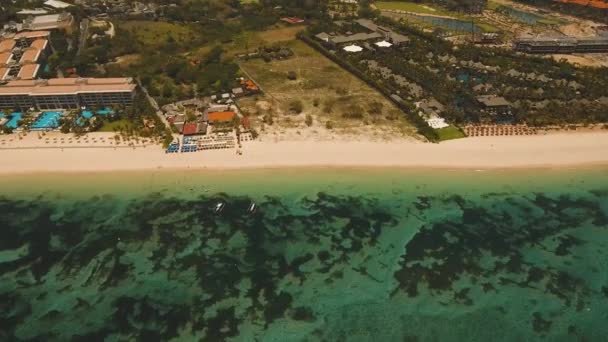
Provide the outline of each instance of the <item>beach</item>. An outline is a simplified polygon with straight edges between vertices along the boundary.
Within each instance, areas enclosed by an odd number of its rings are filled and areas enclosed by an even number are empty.
[[[424,143],[411,140],[374,141],[370,140],[334,141],[264,141],[244,142],[241,156],[234,149],[174,154],[166,154],[158,145],[116,146],[93,144],[76,146],[53,143],[44,145],[22,142],[0,149],[0,155],[4,161],[0,166],[0,173],[77,172],[134,171],[160,169],[219,169],[317,167],[378,167],[488,169],[548,167],[570,167],[608,164],[608,133],[601,132],[559,133],[531,136],[474,137],[443,142],[439,144]]]

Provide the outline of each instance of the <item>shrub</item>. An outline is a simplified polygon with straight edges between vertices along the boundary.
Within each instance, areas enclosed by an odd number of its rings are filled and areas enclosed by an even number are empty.
[[[323,111],[328,114],[332,112],[334,104],[334,102],[329,100],[325,102],[324,106]]]
[[[303,105],[302,101],[298,100],[294,100],[290,102],[289,107],[290,110],[297,114],[301,113],[303,109]]]
[[[346,118],[351,119],[359,119],[363,118],[363,110],[360,106],[356,105],[352,105],[345,109],[342,115]]]
[[[313,122],[313,118],[310,114],[306,115],[306,117],[305,122],[308,127],[312,126]]]
[[[343,96],[348,94],[348,90],[347,89],[343,87],[340,87],[336,89],[336,93],[339,95]]]
[[[325,125],[326,129],[331,129],[329,130],[333,129],[333,123],[331,121],[327,121]]]
[[[369,104],[368,113],[371,115],[378,116],[382,114],[383,106],[384,105],[380,102],[378,101],[374,101]]]
[[[273,120],[273,116],[269,113],[263,116],[263,122],[271,126],[274,122]]]

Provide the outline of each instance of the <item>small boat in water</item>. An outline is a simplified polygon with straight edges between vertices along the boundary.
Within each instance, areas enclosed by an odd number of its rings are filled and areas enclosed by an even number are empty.
[[[250,207],[249,205],[248,212],[250,213],[254,213],[256,211],[257,207],[255,203],[256,202],[251,202]]]
[[[223,202],[219,202],[215,205],[214,210],[215,213],[220,213],[224,208],[225,207],[225,203]]]

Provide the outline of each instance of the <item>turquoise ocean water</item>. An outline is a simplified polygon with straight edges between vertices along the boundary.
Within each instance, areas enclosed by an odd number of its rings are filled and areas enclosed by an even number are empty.
[[[0,179],[0,340],[5,341],[223,341],[603,341],[608,332],[608,168],[579,170],[478,171],[350,170],[333,169],[220,172],[159,172],[103,174],[5,176]],[[212,210],[219,201],[226,204],[221,214]],[[258,205],[254,214],[247,210],[252,201]]]

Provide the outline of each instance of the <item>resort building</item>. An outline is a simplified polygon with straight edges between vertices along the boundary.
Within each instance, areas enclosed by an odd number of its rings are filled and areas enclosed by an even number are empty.
[[[319,34],[314,37],[330,45],[335,46],[335,45],[359,42],[370,40],[376,40],[384,37],[380,34],[375,32],[371,33],[360,33],[349,35],[331,35],[324,32]]]
[[[225,122],[229,122],[233,120],[236,116],[236,113],[231,111],[225,111],[221,112],[212,112],[208,113],[207,118],[208,122],[210,123]]]
[[[382,35],[385,39],[389,41],[394,45],[398,46],[409,42],[409,38],[394,31],[388,28],[375,24],[372,20],[366,19],[359,19],[354,21],[359,25],[373,32],[376,32]]]
[[[61,79],[37,80],[21,80],[11,81],[4,85],[0,86],[0,108],[10,108],[22,110],[27,110],[31,108],[36,108],[40,110],[57,109],[75,109],[83,107],[123,105],[131,105],[136,89],[136,85],[131,78],[63,78]]]
[[[70,4],[62,1],[56,0],[48,0],[44,2],[44,6],[55,10],[60,9],[64,9],[69,7],[73,5]]]
[[[198,122],[193,122],[185,123],[182,128],[181,133],[186,136],[191,135],[205,135],[207,132],[207,123],[200,121]]]
[[[493,95],[482,95],[475,98],[481,106],[485,112],[491,115],[506,115],[510,114],[510,104],[507,100],[502,97],[497,96]]]
[[[7,67],[13,60],[13,53],[11,52],[2,52],[4,53],[0,53],[0,67]]]
[[[30,46],[34,40],[39,39],[50,39],[50,31],[32,31],[30,32],[21,32],[15,35],[13,39],[19,47],[24,48]]]
[[[18,79],[25,80],[30,80],[35,79],[38,73],[40,68],[40,64],[28,64],[21,67],[17,76]]]
[[[16,41],[13,39],[6,39],[0,41],[0,53],[10,52],[14,49],[16,45]]]
[[[305,22],[306,21],[302,19],[297,17],[284,17],[280,19],[282,21],[292,25],[299,24],[301,24]]]
[[[21,10],[16,13],[18,17],[22,17],[21,18],[34,15],[41,15],[48,14],[48,11],[44,9],[40,8],[36,8],[38,9],[23,9]]]
[[[35,79],[42,63],[50,51],[49,36],[49,31],[38,31],[34,32],[26,32],[15,35],[11,38],[0,41],[0,67],[7,68],[8,72],[0,80],[23,79],[28,80]]]
[[[600,37],[578,38],[571,37],[549,38],[519,38],[514,41],[514,49],[519,52],[546,54],[553,53],[597,53],[608,52],[608,37]]]
[[[10,69],[5,67],[0,67],[0,81],[6,80],[7,79],[9,75]]]
[[[347,35],[337,35],[324,32],[315,35],[316,38],[333,47],[337,45],[341,45],[357,43],[361,43],[374,40],[378,42],[382,40],[384,42],[381,47],[399,46],[409,42],[409,38],[405,36],[395,32],[390,29],[375,24],[372,20],[364,19],[359,19],[354,22],[370,31],[367,33],[358,33]],[[336,22],[337,24],[341,24],[343,22]]]
[[[73,21],[72,15],[68,13],[62,13],[58,14],[45,15],[37,16],[33,16],[26,18],[23,22],[23,30],[44,30],[61,29],[65,29],[72,25]]]
[[[415,103],[416,106],[419,110],[419,115],[426,121],[428,125],[434,129],[439,129],[444,128],[450,125],[439,114],[444,111],[444,106],[435,99],[431,98],[432,99],[425,99],[419,102]]]
[[[24,64],[33,63],[37,62],[40,56],[41,52],[41,50],[35,49],[28,49],[23,52],[19,61],[19,64],[24,65]]]

